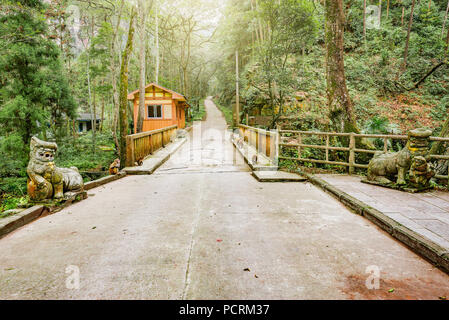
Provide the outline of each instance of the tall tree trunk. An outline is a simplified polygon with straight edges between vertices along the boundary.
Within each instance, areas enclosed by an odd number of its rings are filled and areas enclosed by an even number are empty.
[[[441,150],[441,148],[443,144],[441,141],[434,141],[430,150],[430,154],[439,154],[444,150]],[[445,122],[439,135],[439,137],[449,137],[449,118],[448,116]]]
[[[443,37],[444,33],[445,26],[447,21],[449,9],[449,0],[448,0],[447,9],[446,7],[445,17],[443,23],[441,35],[441,39]]]
[[[256,26],[254,31],[252,32],[255,32],[256,40],[259,45],[261,43],[261,41],[258,30],[257,26]],[[251,0],[251,8],[252,12],[256,12],[254,0]],[[258,22],[258,17],[257,20]]]
[[[344,16],[342,0],[335,0],[333,1],[326,1],[325,6],[325,29],[326,51],[326,69],[327,91],[328,105],[331,119],[335,128],[339,132],[360,132],[357,127],[353,105],[348,92],[345,79],[344,60]]]
[[[387,6],[386,11],[387,9],[386,16],[388,20],[389,14],[390,4],[390,0],[387,0]]]
[[[403,58],[402,71],[406,71],[405,70],[407,67],[408,52],[409,46],[410,35],[413,22],[414,7],[415,7],[416,0],[412,0],[411,10],[408,28],[405,46],[404,54]]]
[[[120,146],[119,155],[120,153],[121,166],[124,167],[126,163],[126,137],[128,133],[128,102],[127,98],[128,92],[128,68],[129,60],[132,50],[133,45],[134,27],[134,19],[136,14],[134,7],[131,10],[130,25],[129,23],[128,37],[125,49],[123,53],[122,58],[120,76],[119,116],[120,128]]]
[[[158,13],[159,15],[158,8],[158,2],[159,1],[155,0],[156,9],[155,16],[155,21],[156,27],[155,34],[156,50],[156,54],[155,73],[155,80],[157,84],[159,81],[159,66],[160,62],[159,43],[159,22]]]
[[[381,21],[382,7],[382,0],[379,0],[379,13],[378,17],[379,21],[379,26],[381,25]]]
[[[145,0],[139,0],[139,12],[140,16],[139,23],[139,38],[140,42],[139,59],[140,68],[139,73],[139,106],[137,126],[137,131],[138,133],[142,132],[143,126],[143,122],[145,115],[145,87],[146,83],[145,78],[145,69],[146,65],[145,63],[146,47],[145,34],[146,30],[145,26],[146,18],[146,7]]]
[[[101,134],[103,131],[104,116],[105,106],[105,102],[104,95],[102,95],[101,98],[101,111],[100,126],[99,130]]]
[[[264,36],[262,25],[260,18],[259,16],[257,19],[258,24],[259,36],[261,43],[265,42],[264,41]],[[258,2],[259,1],[255,0],[256,11],[258,11]]]
[[[449,27],[447,31],[446,44],[446,56],[449,52]]]
[[[120,104],[119,101],[119,91],[117,87],[118,80],[117,73],[116,53],[117,45],[117,37],[124,5],[124,0],[121,0],[118,14],[111,43],[111,49],[110,54],[112,86],[113,91],[112,100],[113,105],[112,108],[112,123],[111,127],[114,140],[116,147],[117,152],[120,154],[120,146],[117,135],[118,120]]]
[[[404,21],[405,9],[404,5],[402,5],[402,9],[401,22],[401,28],[403,25]],[[402,4],[402,1],[401,2]]]
[[[366,0],[364,0],[363,15],[363,36],[366,44]]]
[[[96,87],[95,82],[94,80],[93,87],[93,122],[92,127],[94,139],[95,143],[93,144],[96,144],[96,130],[97,132],[96,123],[96,119],[97,121],[96,114],[97,116],[96,109],[97,104],[96,101],[96,96],[97,98],[96,91]]]
[[[444,144],[444,143],[440,141],[434,141],[430,150],[430,154],[442,154],[449,155],[449,147],[447,144],[445,148],[443,148]],[[435,169],[436,173],[440,175],[444,175],[447,174],[449,161],[447,160],[441,160],[437,162]],[[445,122],[439,135],[439,137],[449,137],[449,118],[448,116]]]
[[[92,101],[92,88],[90,76],[90,52],[88,47],[87,56],[87,71],[86,69],[87,74],[88,94],[88,98],[89,102],[88,102],[90,110],[91,117],[92,135],[92,151],[95,155],[96,149],[96,135],[94,123],[95,123],[95,118],[94,109]]]

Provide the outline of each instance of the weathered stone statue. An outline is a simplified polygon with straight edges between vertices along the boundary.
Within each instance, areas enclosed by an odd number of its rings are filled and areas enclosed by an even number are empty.
[[[415,156],[412,160],[411,166],[409,174],[409,182],[412,187],[417,188],[426,188],[430,186],[429,182],[431,178],[435,175],[435,172],[431,169],[430,165],[424,157],[420,156]]]
[[[414,192],[427,189],[430,187],[429,181],[435,174],[428,163],[429,159],[429,148],[431,131],[423,128],[412,130],[408,133],[408,140],[406,146],[400,151],[395,153],[387,152],[388,153],[380,152],[376,153],[368,166],[368,174],[365,182],[379,184],[384,186],[395,187],[408,191]],[[396,185],[394,182],[397,174]]]
[[[411,154],[407,143],[406,147],[404,147],[401,151],[393,153],[389,152],[386,153],[382,152],[376,152],[376,153],[370,162],[368,166],[368,173],[367,177],[369,181],[374,181],[386,185],[394,183],[395,176],[397,175],[396,183],[400,185],[406,184],[405,176],[407,171],[410,167],[411,159]]]
[[[182,129],[178,129],[176,132],[176,138],[185,138],[187,136],[188,132],[186,130]],[[172,137],[174,137],[173,135]]]
[[[30,145],[30,160],[27,169],[28,177],[27,190],[31,200],[36,201],[43,201],[51,199],[64,199],[64,192],[75,191],[82,191],[84,186],[83,180],[76,167],[68,168],[57,168],[54,163],[54,157],[57,150],[57,143],[43,141],[33,136]]]

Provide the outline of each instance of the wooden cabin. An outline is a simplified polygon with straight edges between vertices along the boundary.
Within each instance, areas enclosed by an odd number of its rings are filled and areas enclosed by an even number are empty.
[[[86,132],[92,130],[92,122],[93,117],[91,113],[80,113],[76,120],[77,125],[79,134],[80,133]],[[96,130],[98,130],[99,129],[100,123],[103,119],[98,115],[95,116]]]
[[[181,94],[163,87],[155,83],[151,83],[145,86],[145,118],[144,118],[142,131],[144,132],[168,127],[177,124],[179,129],[185,128],[186,114],[189,105],[186,100],[185,96]],[[134,104],[134,111],[133,115],[134,125],[134,133],[136,133],[139,107],[139,90],[136,90],[128,94],[128,100],[132,100]]]

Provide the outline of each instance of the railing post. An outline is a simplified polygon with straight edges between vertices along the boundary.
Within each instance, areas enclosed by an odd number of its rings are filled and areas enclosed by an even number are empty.
[[[325,149],[326,153],[326,161],[329,161],[329,134],[326,134],[326,151]]]
[[[152,155],[154,151],[153,142],[153,135],[151,135],[153,134],[149,135],[150,149],[150,154]]]
[[[164,131],[161,131],[161,145],[164,149],[165,146],[164,139]]]
[[[281,139],[281,126],[279,125],[277,125],[276,129],[275,146],[275,165],[278,166],[279,166],[280,147]]]
[[[255,147],[257,152],[261,151],[259,149],[260,134],[259,131],[255,131],[256,136]]]
[[[135,161],[134,148],[134,141],[132,137],[128,136],[126,138],[126,161],[125,166],[130,167],[134,166]]]
[[[354,172],[355,156],[355,151],[354,151],[356,143],[355,142],[355,136],[353,132],[350,133],[349,150],[349,173],[351,176]]]
[[[302,158],[301,157],[301,152],[302,154],[301,147],[302,146],[298,146],[297,150],[298,152],[298,159]],[[301,133],[298,133],[298,143],[299,145],[302,144],[302,137]]]
[[[268,130],[265,136],[265,155],[268,157],[272,156],[271,155],[270,146],[271,148],[271,137],[268,132],[269,132]]]

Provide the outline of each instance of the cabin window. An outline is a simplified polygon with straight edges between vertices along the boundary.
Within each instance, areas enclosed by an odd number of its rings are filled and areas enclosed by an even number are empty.
[[[162,105],[149,105],[148,108],[148,118],[157,118],[161,119],[162,117]]]

